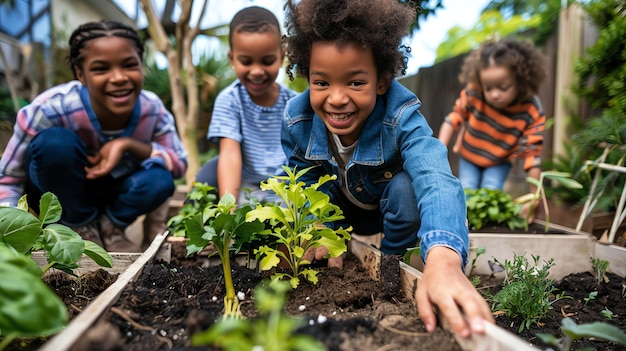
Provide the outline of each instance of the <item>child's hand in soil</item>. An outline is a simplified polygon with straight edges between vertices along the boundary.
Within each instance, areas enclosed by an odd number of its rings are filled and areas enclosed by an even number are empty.
[[[315,261],[321,261],[327,259],[327,267],[333,267],[341,269],[343,268],[343,258],[345,254],[343,254],[337,257],[332,257],[328,258],[329,250],[324,246],[320,246],[316,248],[309,248],[303,256],[303,260],[304,259],[312,263]]]
[[[443,246],[435,246],[428,252],[423,275],[415,295],[420,317],[425,324],[428,331],[434,331],[437,321],[434,310],[436,306],[441,317],[447,321],[454,332],[461,337],[467,338],[473,333],[481,334],[485,332],[484,321],[495,323],[490,309],[487,303],[470,282],[461,268],[461,259],[457,252]]]

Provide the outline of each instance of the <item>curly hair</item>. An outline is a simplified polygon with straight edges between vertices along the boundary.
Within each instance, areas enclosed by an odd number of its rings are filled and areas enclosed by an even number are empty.
[[[288,65],[285,70],[290,79],[294,79],[293,70],[298,75],[308,79],[312,44],[316,42],[335,42],[339,49],[350,43],[360,47],[366,47],[371,49],[379,77],[406,74],[406,69],[410,47],[401,44],[402,38],[407,35],[410,24],[416,19],[416,14],[419,9],[412,1],[386,0],[288,0],[285,5],[286,15],[286,37]]]
[[[280,26],[278,20],[272,12],[265,8],[257,6],[251,6],[243,9],[236,13],[229,25],[229,44],[232,48],[232,37],[234,33],[240,33],[244,32],[249,33],[255,33],[276,32],[280,38]]]
[[[76,70],[81,68],[83,59],[82,50],[87,42],[91,40],[103,37],[108,37],[115,36],[125,38],[131,40],[134,44],[140,59],[143,59],[144,45],[137,32],[134,28],[121,22],[110,20],[103,20],[94,22],[88,22],[81,25],[74,30],[69,39],[69,54],[66,59],[76,79]]]
[[[546,78],[546,62],[544,56],[536,49],[532,43],[509,38],[506,38],[499,41],[489,41],[482,43],[478,49],[471,52],[466,58],[463,65],[459,79],[463,83],[476,83],[480,84],[479,72],[484,69],[494,65],[508,68],[515,76],[517,84],[518,94],[517,101],[523,101],[537,94],[540,86]]]

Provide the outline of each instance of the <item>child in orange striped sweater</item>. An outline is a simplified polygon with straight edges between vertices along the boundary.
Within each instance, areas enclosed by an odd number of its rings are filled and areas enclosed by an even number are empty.
[[[546,74],[544,57],[531,43],[510,39],[484,43],[466,58],[460,77],[461,82],[466,84],[455,104],[453,110],[445,119],[440,129],[438,139],[448,146],[454,131],[459,130],[459,141],[453,151],[460,154],[458,176],[465,189],[489,188],[502,190],[511,167],[511,159],[522,158],[524,170],[533,178],[539,178],[545,116],[537,95],[540,84],[545,80]]]

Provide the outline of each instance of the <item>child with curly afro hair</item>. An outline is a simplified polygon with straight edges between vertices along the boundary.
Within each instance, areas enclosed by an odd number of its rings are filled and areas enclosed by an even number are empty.
[[[438,141],[420,110],[421,102],[414,94],[395,80],[396,76],[405,73],[409,49],[401,43],[416,15],[417,7],[410,1],[386,0],[302,0],[286,2],[286,13],[288,73],[292,78],[294,73],[307,79],[310,88],[288,102],[283,122],[282,143],[290,167],[300,169],[310,168],[301,179],[309,185],[324,175],[337,175],[336,179],[323,185],[318,189],[329,195],[332,202],[341,208],[345,219],[331,224],[345,227],[350,226],[360,235],[384,234],[380,247],[383,254],[402,255],[419,242],[421,256],[426,265],[416,295],[419,313],[429,332],[436,328],[435,305],[457,334],[463,337],[484,332],[484,321],[494,322],[489,307],[462,271],[468,260],[469,241],[464,193],[460,183],[451,171],[445,146]],[[323,259],[329,250],[322,246],[307,254],[311,261]],[[342,257],[328,259],[328,265],[342,267]]]
[[[447,115],[440,129],[439,139],[447,146],[455,130],[460,132],[452,151],[460,153],[459,168],[459,178],[464,188],[469,189],[489,188],[502,190],[514,159],[522,159],[524,169],[532,178],[539,179],[545,115],[537,95],[540,85],[546,79],[545,58],[531,43],[509,38],[498,41],[487,41],[466,58],[459,78],[462,83],[466,84],[456,101],[452,112]]]

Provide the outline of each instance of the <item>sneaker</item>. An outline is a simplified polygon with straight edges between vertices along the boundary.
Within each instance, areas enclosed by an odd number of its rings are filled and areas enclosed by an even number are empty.
[[[104,247],[103,241],[101,239],[99,231],[97,225],[97,221],[93,221],[85,225],[78,227],[72,229],[81,236],[83,240],[88,240],[93,242],[102,247]]]
[[[142,252],[141,247],[126,237],[124,230],[114,225],[106,215],[102,215],[100,218],[100,233],[104,244],[104,248],[109,252]]]

